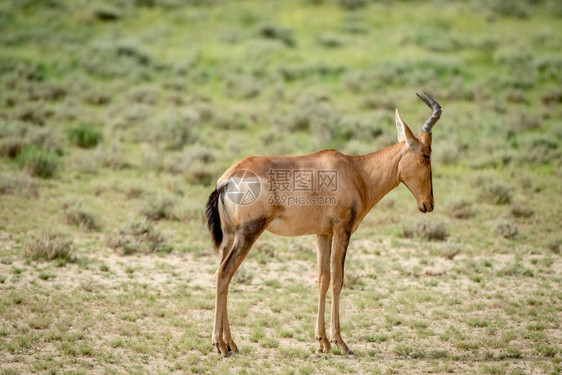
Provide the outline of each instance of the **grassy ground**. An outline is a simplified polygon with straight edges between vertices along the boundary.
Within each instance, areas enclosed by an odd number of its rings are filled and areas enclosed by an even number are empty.
[[[556,1],[378,2],[355,0],[241,2],[161,0],[99,2],[52,0],[45,2],[7,0],[0,4],[0,363],[1,373],[295,373],[419,373],[556,374],[561,371],[562,322],[561,143],[562,8]],[[418,129],[430,112],[413,94],[421,88],[431,93],[443,105],[444,115],[434,130],[434,187],[437,211],[425,217],[417,211],[415,200],[403,185],[388,195],[365,219],[350,244],[342,303],[342,334],[357,355],[315,354],[316,270],[313,237],[282,238],[264,234],[237,274],[230,293],[230,321],[241,353],[223,361],[211,348],[216,258],[203,221],[203,205],[217,178],[233,162],[248,154],[302,154],[330,146],[351,154],[367,153],[395,142],[393,111],[397,106],[410,127]]]

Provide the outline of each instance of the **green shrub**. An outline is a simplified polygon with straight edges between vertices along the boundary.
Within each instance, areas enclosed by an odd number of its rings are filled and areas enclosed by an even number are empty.
[[[403,227],[403,237],[408,238],[416,237],[425,239],[430,240],[443,241],[448,237],[448,233],[445,226],[443,222],[435,222],[427,220],[421,220],[413,225],[407,225]]]
[[[50,233],[44,233],[32,234],[25,243],[23,255],[27,258],[33,260],[43,260],[48,261],[57,259],[64,262],[71,261],[73,258],[74,253],[73,246],[73,239],[61,233],[55,232]]]
[[[439,164],[448,165],[454,165],[458,163],[464,156],[466,154],[467,146],[457,141],[449,140],[440,144],[435,150],[435,158]]]
[[[555,138],[557,137],[541,134],[529,134],[520,138],[520,146],[521,152],[517,155],[522,162],[535,163],[546,163],[562,159],[560,151],[560,141]]]
[[[69,140],[72,144],[81,148],[92,148],[97,146],[101,142],[103,138],[102,133],[89,127],[85,125],[80,125],[73,128],[68,129],[67,133]]]
[[[138,46],[134,44],[121,44],[115,49],[118,56],[128,58],[135,62],[139,65],[143,66],[147,66],[152,64],[152,59],[150,55],[144,51]]]
[[[59,155],[63,155],[63,149],[64,141],[56,129],[49,126],[36,126],[32,124],[21,122],[0,123],[0,156],[12,158],[16,158],[26,146],[33,146],[44,151],[54,152]]]
[[[178,204],[177,200],[172,197],[168,196],[159,196],[152,199],[145,204],[140,213],[144,216],[151,220],[159,220],[163,219],[172,220],[178,220],[179,218],[177,210]]]
[[[347,123],[343,123],[339,124],[340,130],[338,135],[345,140],[350,140],[352,139],[369,142],[382,135],[383,131],[381,125],[382,121],[380,116],[373,116],[363,119],[351,120]],[[371,152],[374,151],[371,144]]]
[[[61,164],[58,156],[51,152],[41,150],[35,147],[30,146],[24,148],[17,158],[19,165],[32,176],[36,176],[42,178],[51,178],[56,176]]]
[[[195,139],[193,132],[193,126],[194,125],[179,121],[172,121],[163,124],[161,136],[162,136],[165,146],[169,150],[179,150],[187,144],[191,142]]]
[[[278,40],[282,42],[287,46],[294,46],[295,42],[293,36],[293,30],[290,28],[282,26],[269,24],[265,24],[258,27],[258,35],[264,38]]]
[[[516,224],[508,222],[502,222],[497,224],[495,229],[498,234],[505,238],[511,238],[515,237],[518,233],[518,227]]]
[[[62,206],[65,217],[68,224],[78,226],[87,230],[97,230],[100,228],[99,219],[92,210],[88,207],[84,206],[82,202],[78,200],[73,199],[65,201]]]
[[[4,194],[21,195],[32,197],[38,197],[38,190],[37,186],[28,176],[24,175],[20,176],[16,175],[0,175],[0,194]]]
[[[481,189],[480,196],[482,199],[491,203],[500,205],[507,204],[511,203],[511,193],[509,188],[501,182],[493,180],[484,180],[481,185]]]
[[[53,152],[60,156],[63,155],[63,150],[64,140],[60,134],[55,128],[47,126],[42,127],[32,127],[27,131],[26,138],[28,143],[35,146],[40,149],[46,151]]]
[[[25,144],[25,140],[20,137],[11,136],[0,139],[0,157],[7,157],[13,159],[17,157],[23,149]]]
[[[181,154],[175,155],[165,162],[165,169],[170,173],[177,175],[182,175],[188,182],[193,184],[208,185],[213,184],[216,180],[224,171],[227,166],[216,162],[217,158],[217,151],[208,147],[195,144],[190,146]]]
[[[24,122],[32,124],[41,126],[45,125],[48,117],[52,115],[52,111],[46,109],[42,104],[32,103],[25,103],[25,104],[18,106],[15,110],[14,114],[16,119]]]
[[[448,205],[447,210],[449,214],[453,217],[460,219],[467,219],[473,217],[475,214],[475,210],[473,206],[473,203],[467,200],[461,198],[452,201]]]
[[[129,255],[135,253],[150,253],[158,251],[168,251],[172,249],[167,245],[164,237],[154,226],[153,222],[145,217],[141,217],[140,219],[120,229],[114,234],[108,237],[107,242],[108,247],[114,250],[121,255]]]
[[[526,18],[529,16],[529,6],[526,2],[518,0],[482,0],[482,5],[490,11],[493,16],[503,17]]]
[[[531,209],[527,207],[516,204],[511,207],[511,211],[510,211],[512,215],[513,216],[517,218],[527,218],[531,217],[534,213],[535,212]]]
[[[336,48],[341,47],[345,44],[344,40],[334,35],[330,34],[321,34],[323,35],[318,36],[317,40],[320,45],[326,48]]]
[[[194,184],[209,186],[216,182],[216,179],[223,173],[225,168],[215,163],[209,164],[203,162],[199,160],[196,160],[188,166],[188,168],[182,171],[182,174],[189,183]]]
[[[94,157],[100,162],[103,167],[109,168],[113,170],[120,170],[125,168],[129,166],[124,158],[122,147],[120,144],[113,144],[109,146],[103,145],[97,148],[96,148]]]
[[[330,141],[336,137],[341,128],[341,114],[333,105],[329,96],[316,92],[310,92],[302,95],[297,102],[293,122],[290,127],[294,130],[310,130],[318,146],[322,146],[325,143]]]
[[[251,75],[247,74],[232,74],[226,77],[225,88],[226,94],[231,97],[235,97],[239,98],[248,99],[253,98],[259,95],[263,87],[263,83],[261,82]]]
[[[115,21],[120,19],[123,17],[123,13],[117,8],[112,6],[106,5],[100,5],[94,9],[94,13],[97,19],[98,19],[102,21]]]
[[[369,2],[369,0],[338,0],[338,3],[340,7],[346,10],[354,10],[362,8],[366,6]]]
[[[130,91],[129,96],[130,100],[137,103],[143,103],[153,105],[158,101],[159,93],[153,86],[142,86],[134,88]]]

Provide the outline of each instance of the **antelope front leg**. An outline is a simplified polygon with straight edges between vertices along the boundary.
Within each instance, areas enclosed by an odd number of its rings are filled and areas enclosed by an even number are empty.
[[[330,265],[331,247],[332,235],[317,235],[317,241],[316,239],[317,249],[318,277],[318,310],[316,330],[315,332],[316,338],[319,342],[318,352],[330,352],[331,346],[326,335],[325,324],[325,304],[326,294],[329,287],[330,279]]]
[[[341,336],[340,330],[339,313],[339,305],[340,293],[343,286],[344,268],[345,259],[350,237],[350,232],[345,232],[334,235],[334,244],[332,264],[332,303],[331,326],[331,341],[338,346],[342,353],[353,354]]]

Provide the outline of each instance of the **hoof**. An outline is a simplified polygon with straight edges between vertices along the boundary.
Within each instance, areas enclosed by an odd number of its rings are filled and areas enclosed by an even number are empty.
[[[348,350],[347,353],[349,355],[354,355],[354,352],[352,350]]]
[[[226,357],[230,356],[231,353],[229,349],[226,345],[219,343],[214,343],[215,347],[217,348],[218,354],[224,356],[222,357]]]
[[[230,358],[228,357],[232,356],[233,352],[232,351],[228,351],[224,356],[224,358]]]

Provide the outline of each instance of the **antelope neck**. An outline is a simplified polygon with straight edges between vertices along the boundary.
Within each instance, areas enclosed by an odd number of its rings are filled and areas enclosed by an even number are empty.
[[[404,141],[372,153],[355,157],[356,167],[360,175],[366,190],[366,199],[369,210],[389,192],[399,185],[400,181],[398,166],[405,150]]]

